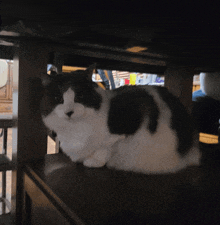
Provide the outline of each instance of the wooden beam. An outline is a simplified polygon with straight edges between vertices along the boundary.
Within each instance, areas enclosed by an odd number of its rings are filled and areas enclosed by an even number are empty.
[[[12,214],[16,220],[16,225],[21,225],[23,220],[22,216],[24,204],[23,174],[22,166],[28,161],[44,156],[47,152],[47,133],[42,121],[39,107],[40,91],[37,79],[34,83],[31,79],[39,77],[41,73],[47,73],[47,52],[45,46],[33,45],[28,45],[28,43],[21,43],[17,53],[16,54],[14,59],[13,88],[13,119],[17,119],[17,127],[13,127],[13,153],[12,160],[17,162],[17,170],[14,170],[12,174]]]

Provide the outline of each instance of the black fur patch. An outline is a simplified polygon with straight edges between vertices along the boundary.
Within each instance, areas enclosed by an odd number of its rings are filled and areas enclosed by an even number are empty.
[[[45,88],[43,85],[43,96],[41,102],[41,113],[43,116],[47,116],[49,114],[53,111],[55,107],[63,101],[63,95],[60,89],[58,84],[59,84],[56,80],[52,79],[52,80]]]
[[[69,75],[65,76],[65,82],[63,88],[64,88],[63,92],[64,92],[70,87],[71,87],[75,94],[75,102],[81,103],[82,104],[87,107],[96,109],[97,111],[101,106],[102,100],[102,96],[95,90],[98,86],[96,83],[91,81],[87,79],[83,76],[79,76],[78,74],[73,74],[73,76]]]
[[[124,86],[114,90],[116,96],[111,99],[109,112],[108,119],[108,123],[109,131],[114,134],[120,134],[131,135],[135,133],[140,127],[145,117],[149,117],[149,121],[148,128],[152,134],[156,132],[158,121],[159,113],[158,108],[152,96],[143,89],[143,88],[135,86]]]
[[[81,103],[82,104],[87,107],[96,109],[97,110],[101,107],[102,99],[101,95],[95,91],[96,86],[97,88],[97,84],[89,80],[84,76],[79,73],[81,72],[74,72],[74,73],[51,76],[51,82],[45,87],[44,88],[44,95],[41,102],[41,107],[42,115],[46,116],[47,115],[59,104],[63,102],[63,93],[67,91],[69,87],[70,88],[74,91],[75,95],[75,102]]]
[[[167,104],[170,109],[172,114],[171,120],[171,128],[175,130],[177,134],[178,140],[179,138],[178,149],[178,153],[183,156],[187,154],[190,149],[190,147],[192,147],[195,130],[194,121],[193,119],[181,102],[180,102],[178,98],[173,95],[164,87],[159,87],[155,86],[159,94],[163,101]]]

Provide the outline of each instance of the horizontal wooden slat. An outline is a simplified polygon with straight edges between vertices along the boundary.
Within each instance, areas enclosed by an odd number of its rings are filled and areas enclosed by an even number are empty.
[[[36,190],[46,197],[50,203],[52,203],[54,206],[63,216],[65,218],[72,224],[73,223],[77,225],[82,225],[84,224],[80,218],[64,203],[62,199],[59,198],[56,194],[40,177],[33,171],[31,167],[27,166],[25,171],[26,171],[24,183],[25,187],[25,189],[32,199],[33,198],[36,202],[38,197],[36,197]],[[35,185],[35,191],[33,188]]]
[[[2,171],[11,170],[16,168],[16,164],[13,163],[6,155],[0,154],[0,171]]]
[[[11,128],[16,126],[17,122],[17,120],[13,119],[14,120],[10,119],[0,119],[0,128]]]

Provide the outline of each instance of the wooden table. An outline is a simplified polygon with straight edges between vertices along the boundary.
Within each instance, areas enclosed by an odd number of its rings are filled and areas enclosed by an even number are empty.
[[[220,185],[220,175],[216,169],[210,169],[210,165],[206,163],[201,167],[191,167],[175,174],[161,175],[148,175],[110,170],[105,167],[97,169],[87,168],[80,164],[72,163],[64,154],[55,154],[53,155],[47,155],[38,161],[34,161],[25,167],[25,176],[24,181],[26,197],[26,210],[27,220],[31,220],[32,224],[88,224],[167,224],[208,224],[218,222],[220,218],[220,195],[219,191]]]

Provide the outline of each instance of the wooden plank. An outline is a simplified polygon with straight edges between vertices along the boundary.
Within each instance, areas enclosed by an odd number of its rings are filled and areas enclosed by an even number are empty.
[[[2,114],[0,116],[0,128],[10,128],[14,126],[16,126],[17,121],[15,120],[13,120],[12,115]]]
[[[43,159],[33,162],[25,167],[25,172],[34,182],[38,187],[60,212],[62,207],[63,215],[75,215],[86,224],[125,224],[131,219],[140,221],[140,224],[158,224],[157,221],[153,223],[149,222],[153,215],[159,216],[158,222],[164,216],[171,217],[175,215],[170,221],[175,221],[182,212],[176,212],[176,207],[181,206],[180,210],[190,210],[192,194],[195,186],[202,185],[200,178],[203,172],[200,167],[190,167],[175,174],[154,175],[150,175],[128,172],[107,169],[106,167],[93,169],[85,167],[81,164],[71,162],[69,158],[63,154],[54,154],[52,155],[46,155]],[[39,210],[41,214],[47,217],[46,212],[42,206]],[[185,198],[190,195],[186,204]],[[200,193],[196,192],[199,200]],[[76,223],[75,220],[72,220],[72,224]],[[29,197],[34,199],[33,195]],[[195,202],[196,205],[201,203]],[[184,207],[182,207],[184,201]]]
[[[16,168],[16,165],[11,162],[10,160],[6,155],[0,154],[0,171],[4,171],[14,169]]]
[[[42,225],[47,223],[54,224],[55,222],[58,224],[66,224],[66,225],[70,224],[66,218],[62,216],[62,215],[55,207],[52,203],[45,195],[31,178],[25,174],[25,178],[24,180],[25,186],[25,190],[30,198],[31,199],[30,204],[31,202],[31,205],[27,205],[27,207],[31,208],[30,215],[26,216],[29,217],[30,221],[26,221],[34,225]],[[44,214],[40,213],[40,209],[42,209],[42,206],[46,212],[48,216],[46,218]]]
[[[39,90],[37,82],[31,82],[32,77],[33,78],[39,77],[41,73],[46,73],[47,69],[47,51],[45,46],[28,45],[28,43],[21,43],[17,53],[16,54],[14,60],[13,87],[13,119],[17,119],[17,127],[13,127],[13,147],[12,149],[13,153],[12,160],[17,163],[17,170],[13,170],[12,177],[12,214],[15,219],[16,217],[16,224],[22,224],[22,216],[24,204],[23,174],[22,169],[25,162],[31,159],[40,157],[46,154],[47,150],[47,133],[41,119],[39,107]]]
[[[27,169],[29,173],[30,177],[26,174],[25,175],[24,183],[25,187],[25,190],[30,197],[33,203],[32,207],[33,211],[33,215],[30,216],[36,221],[30,221],[34,224],[45,224],[45,218],[46,220],[45,214],[42,214],[42,208],[53,216],[47,219],[51,223],[56,222],[56,224],[71,224],[74,220],[74,224],[83,225],[84,223],[60,198],[56,195],[50,187],[46,185],[36,173],[29,167]],[[59,221],[63,221],[64,219],[66,223],[62,223]]]

